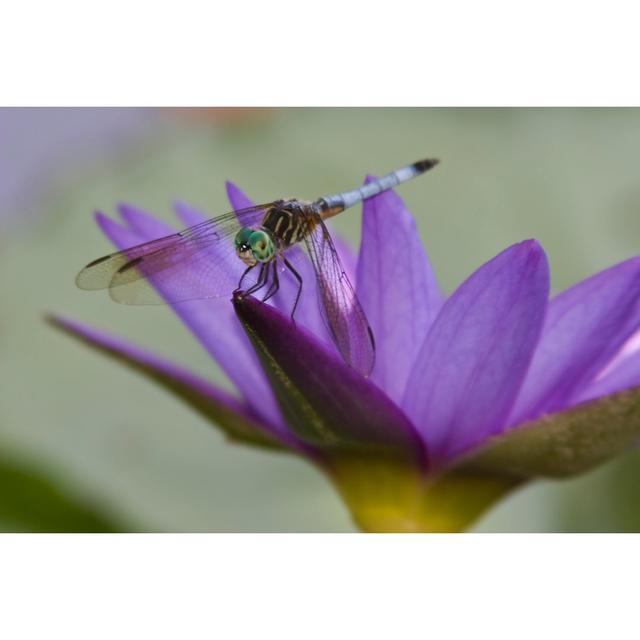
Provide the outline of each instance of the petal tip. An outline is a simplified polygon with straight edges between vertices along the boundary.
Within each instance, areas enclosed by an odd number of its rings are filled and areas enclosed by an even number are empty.
[[[251,295],[247,295],[243,290],[237,290],[232,293],[231,301],[238,316],[244,321],[250,322],[260,316],[262,308],[267,307]]]
[[[121,217],[126,220],[130,217],[134,217],[138,214],[141,214],[142,212],[139,208],[132,204],[127,202],[120,202],[116,204],[116,210]]]
[[[537,251],[542,249],[542,248],[538,241],[532,238],[530,238],[522,241],[517,245],[528,250]]]
[[[87,329],[78,322],[69,318],[50,311],[48,311],[43,314],[43,321],[50,326],[54,327],[69,333],[75,333],[79,335],[84,335]]]
[[[546,253],[538,241],[534,239],[527,239],[512,246],[511,249],[514,253],[519,255],[524,259],[537,261],[542,260],[546,260]]]
[[[43,319],[46,323],[51,325],[60,326],[65,324],[65,319],[53,312],[47,311],[43,313]]]
[[[244,194],[240,188],[230,181],[225,181],[226,195],[233,209],[237,211],[254,206],[254,203]]]
[[[224,184],[227,195],[230,198],[238,192],[240,191],[240,190],[235,183],[229,180],[226,180]]]
[[[94,216],[95,222],[103,233],[108,236],[110,231],[116,228],[123,228],[118,223],[109,217],[104,213],[100,211],[95,211]]]
[[[155,220],[152,216],[139,208],[129,203],[121,202],[116,205],[116,209],[121,219],[132,229],[134,229],[146,221]]]
[[[175,215],[179,222],[188,227],[194,226],[207,220],[207,216],[201,211],[190,204],[183,200],[174,200],[172,204]]]
[[[275,310],[273,308],[252,296],[241,290],[233,291],[231,301],[237,311],[242,311],[245,318],[248,312],[251,316],[260,315],[265,315],[260,312],[265,311],[267,312]]]

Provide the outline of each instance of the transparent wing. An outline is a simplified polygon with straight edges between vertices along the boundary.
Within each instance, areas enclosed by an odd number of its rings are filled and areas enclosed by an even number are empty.
[[[240,227],[258,227],[266,211],[274,203],[270,203],[236,211],[211,219],[182,231],[105,256],[87,265],[77,276],[76,283],[82,290],[108,289],[113,300],[126,304],[155,304],[218,297],[228,295],[237,287],[241,276],[246,267],[236,256],[234,238]]]
[[[318,217],[316,229],[305,240],[309,255],[316,272],[320,306],[323,317],[332,338],[346,362],[366,377],[371,373],[375,362],[375,343],[371,329],[353,288],[343,268],[329,233],[322,220]]]

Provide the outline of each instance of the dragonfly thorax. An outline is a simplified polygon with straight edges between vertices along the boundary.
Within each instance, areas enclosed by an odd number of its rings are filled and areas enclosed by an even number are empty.
[[[270,233],[279,249],[285,249],[301,241],[313,231],[317,224],[318,215],[311,204],[295,199],[278,201],[268,210],[262,222],[261,227]]]
[[[275,252],[274,243],[270,235],[267,231],[260,229],[257,230],[245,227],[238,232],[235,239],[236,253],[238,256],[247,266],[252,267],[259,263],[267,263],[273,259]]]

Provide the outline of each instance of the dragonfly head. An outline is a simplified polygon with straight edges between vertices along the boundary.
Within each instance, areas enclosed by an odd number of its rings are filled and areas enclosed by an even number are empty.
[[[275,251],[273,240],[269,234],[263,230],[256,230],[248,228],[243,228],[236,234],[235,241],[236,252],[239,258],[248,266],[254,266],[259,262],[264,263],[268,262],[273,258]]]

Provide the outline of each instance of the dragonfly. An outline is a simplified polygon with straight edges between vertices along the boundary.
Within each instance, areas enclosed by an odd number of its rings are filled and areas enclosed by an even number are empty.
[[[437,159],[424,159],[394,171],[355,189],[321,197],[311,202],[292,198],[279,200],[226,213],[172,234],[104,256],[87,264],[77,275],[76,285],[83,290],[108,289],[111,299],[126,304],[180,303],[185,301],[235,295],[246,296],[263,292],[262,301],[267,301],[279,291],[281,274],[288,270],[298,287],[291,311],[292,321],[303,290],[303,279],[290,256],[298,244],[304,246],[315,273],[320,312],[330,336],[345,362],[365,377],[369,376],[375,364],[375,338],[361,305],[343,267],[326,225],[326,220],[362,202],[428,171],[438,164]]]

